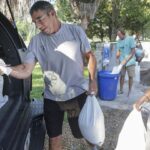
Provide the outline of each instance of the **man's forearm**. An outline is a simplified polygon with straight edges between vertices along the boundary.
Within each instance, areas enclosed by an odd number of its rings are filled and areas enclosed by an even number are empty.
[[[12,71],[11,71],[10,76],[14,77],[14,78],[17,78],[17,79],[25,79],[28,78],[30,76],[30,73],[23,68],[23,66],[21,68],[17,69],[19,67],[17,66],[17,68],[14,67],[12,67]],[[22,69],[21,69],[22,68]]]
[[[89,75],[91,81],[94,80],[95,80],[96,66],[96,59],[93,53],[91,53],[89,59],[88,65]]]
[[[126,59],[127,62],[134,56],[135,52],[135,48],[133,48],[131,52]]]
[[[12,76],[15,78],[20,79],[25,79],[29,77],[32,73],[33,69],[35,65],[36,64],[23,64],[16,66],[12,67],[11,66],[12,70],[10,74]]]
[[[135,49],[133,48],[131,52],[121,63],[123,65],[124,65],[133,57],[135,53]]]
[[[144,95],[147,102],[150,101],[150,89],[146,91]]]

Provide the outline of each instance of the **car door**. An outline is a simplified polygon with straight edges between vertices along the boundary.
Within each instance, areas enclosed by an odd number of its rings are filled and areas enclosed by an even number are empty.
[[[32,77],[30,77],[24,80],[16,79],[10,76],[3,75],[1,78],[5,82],[0,83],[0,87],[2,88],[0,103],[2,103],[3,97],[6,97],[6,102],[1,105],[0,110],[0,150],[42,150],[43,148],[44,139],[45,131],[43,121],[43,116],[42,112],[38,113],[37,108],[42,107],[42,103],[36,102],[30,99],[30,94],[32,83],[31,85]],[[0,12],[0,57],[7,65],[14,66],[22,63],[27,51],[26,47],[22,39],[19,35],[15,26]]]

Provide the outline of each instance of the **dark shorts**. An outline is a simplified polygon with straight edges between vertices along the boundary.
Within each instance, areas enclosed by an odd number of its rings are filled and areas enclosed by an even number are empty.
[[[44,117],[46,125],[47,133],[50,138],[56,137],[62,134],[62,127],[64,118],[64,114],[65,110],[67,113],[67,117],[72,133],[75,138],[82,138],[82,137],[78,124],[78,117],[81,110],[86,100],[87,95],[85,94],[87,93],[84,93],[70,100],[62,102],[59,102],[47,99],[44,99]]]

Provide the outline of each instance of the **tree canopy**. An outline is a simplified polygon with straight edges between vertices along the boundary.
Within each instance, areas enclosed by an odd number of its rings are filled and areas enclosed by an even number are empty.
[[[116,32],[119,27],[122,27],[131,32],[141,32],[143,35],[148,27],[148,26],[150,18],[150,0],[103,0],[100,4],[94,19],[91,20],[86,31],[89,37],[91,38],[95,37],[100,38],[103,42],[104,38],[108,38],[109,40],[114,41],[116,37]],[[70,6],[70,9],[66,8],[67,5],[67,8],[70,4],[70,0],[63,0],[58,7],[58,14],[61,9],[61,15],[63,15],[63,17],[59,16],[61,17],[63,21],[67,21],[63,19],[65,15],[66,16],[70,18],[68,20],[75,22],[80,22],[80,18],[76,18]],[[67,12],[70,11],[69,13]]]
[[[56,10],[57,8],[57,13],[60,19],[65,22],[71,22],[81,24],[83,20],[86,21],[87,25],[88,25],[86,30],[88,37],[92,39],[95,38],[99,39],[102,41],[107,38],[111,41],[114,41],[116,37],[116,32],[119,27],[124,27],[127,31],[132,32],[139,32],[145,37],[146,37],[150,38],[150,0],[56,0],[55,2]],[[35,0],[23,0],[25,1],[19,0],[8,0],[10,3],[16,20],[21,19],[25,21],[29,18],[29,9],[31,5]],[[93,11],[93,15],[91,18],[87,16],[87,20],[84,20],[84,19],[83,15],[81,15],[81,9],[73,9],[72,4],[74,3],[72,2],[77,2],[73,4],[75,4],[79,6],[78,3],[84,3],[89,8],[92,3],[96,2],[97,6],[97,8]],[[1,11],[5,14],[9,14],[7,5],[5,0],[1,0],[0,3],[1,7]],[[75,11],[79,10],[78,15]],[[92,11],[90,8],[88,12]],[[84,14],[84,12],[82,12],[82,14]]]

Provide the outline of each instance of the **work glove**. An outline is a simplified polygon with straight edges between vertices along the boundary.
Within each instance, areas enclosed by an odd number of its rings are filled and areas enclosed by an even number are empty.
[[[11,68],[6,66],[1,66],[0,64],[0,75],[6,74],[8,77],[11,72],[13,70]]]
[[[120,72],[123,66],[121,63],[118,67],[118,71]]]
[[[7,67],[7,66],[3,60],[4,59],[0,59],[0,75],[6,74],[7,76],[11,73],[12,69],[9,67]]]

